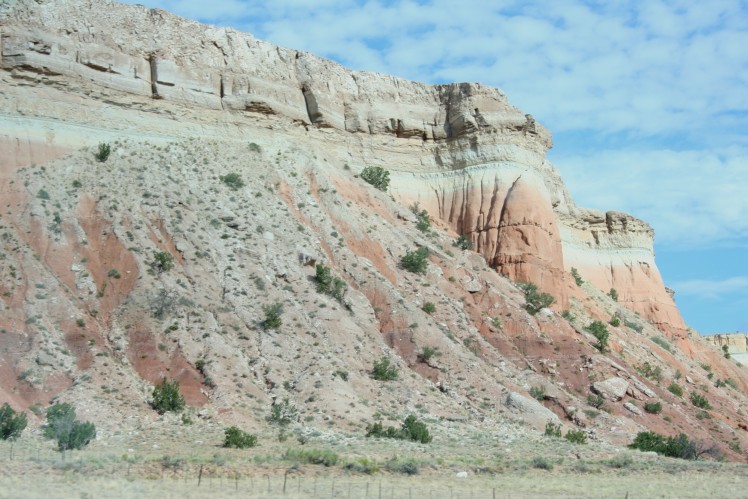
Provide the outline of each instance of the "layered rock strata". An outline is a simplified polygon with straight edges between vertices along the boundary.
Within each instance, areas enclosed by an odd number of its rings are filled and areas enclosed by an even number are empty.
[[[0,47],[3,83],[8,89],[1,101],[4,120],[0,123],[1,165],[4,170],[54,157],[70,149],[112,137],[140,135],[163,140],[186,135],[247,139],[243,126],[260,122],[324,141],[331,159],[360,168],[373,163],[393,171],[391,193],[405,204],[418,203],[458,233],[466,234],[491,265],[515,280],[531,281],[554,295],[562,308],[567,304],[566,272],[573,266],[600,290],[617,289],[621,302],[674,335],[681,335],[686,328],[656,269],[652,247],[653,231],[644,223],[624,214],[596,212],[575,207],[555,169],[544,157],[552,144],[550,134],[532,118],[510,104],[502,91],[476,84],[427,85],[380,74],[350,71],[330,61],[302,52],[278,47],[231,29],[205,26],[158,10],[104,1],[37,2],[18,0],[3,3],[0,13]],[[37,96],[19,89],[32,81]]]

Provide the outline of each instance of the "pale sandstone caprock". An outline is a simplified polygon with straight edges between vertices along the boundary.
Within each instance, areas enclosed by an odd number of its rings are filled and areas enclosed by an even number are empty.
[[[645,223],[625,214],[576,208],[555,169],[544,156],[553,143],[548,131],[510,103],[500,90],[472,83],[428,85],[381,74],[350,71],[333,62],[304,52],[278,47],[229,28],[210,27],[154,9],[102,0],[34,1],[14,0],[3,2],[0,14],[3,94],[0,98],[0,169],[4,178],[18,166],[44,162],[75,148],[109,138],[135,137],[164,140],[185,135],[245,139],[245,125],[259,122],[287,134],[289,141],[301,136],[324,142],[331,157],[359,168],[374,163],[392,171],[391,193],[406,205],[417,202],[458,234],[466,234],[490,264],[514,280],[535,282],[543,290],[554,295],[560,308],[567,307],[570,290],[568,271],[575,266],[585,280],[604,291],[616,288],[620,302],[673,336],[684,337],[686,328],[675,304],[666,291],[654,262],[652,229]],[[45,83],[50,89],[23,87],[24,80]]]

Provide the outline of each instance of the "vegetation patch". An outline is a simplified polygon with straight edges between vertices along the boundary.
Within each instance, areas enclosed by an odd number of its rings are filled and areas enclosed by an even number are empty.
[[[366,437],[392,438],[397,439],[414,441],[422,443],[428,443],[432,441],[432,437],[429,432],[427,426],[413,415],[409,415],[405,419],[400,428],[390,427],[385,428],[381,422],[377,422],[372,425],[367,425],[366,432]]]
[[[542,309],[550,306],[555,302],[555,298],[549,294],[539,292],[537,286],[532,283],[518,283],[518,285],[524,292],[526,301],[525,308],[531,315],[534,315]]]

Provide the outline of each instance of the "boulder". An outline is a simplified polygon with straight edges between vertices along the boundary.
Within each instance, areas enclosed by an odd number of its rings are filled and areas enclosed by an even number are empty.
[[[557,415],[535,400],[521,395],[515,392],[509,392],[505,401],[505,405],[510,411],[519,416],[528,423],[537,428],[544,428],[549,421],[559,425],[560,421]]]
[[[626,402],[623,404],[624,408],[637,415],[641,416],[642,414],[641,410],[635,405],[630,402]]]
[[[625,379],[618,377],[613,377],[599,382],[595,382],[592,387],[592,391],[607,400],[614,401],[621,400],[627,392],[629,384]]]

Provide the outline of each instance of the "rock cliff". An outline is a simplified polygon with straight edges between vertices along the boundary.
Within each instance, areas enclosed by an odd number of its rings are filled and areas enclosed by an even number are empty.
[[[33,2],[13,1],[6,3],[1,37],[2,67],[9,78],[65,86],[70,77],[82,86],[68,89],[82,94],[89,84],[106,94],[117,91],[140,99],[161,100],[183,106],[223,112],[213,119],[190,123],[207,135],[241,134],[242,121],[265,115],[306,127],[332,130],[327,137],[344,156],[348,154],[393,170],[392,193],[404,203],[418,203],[456,232],[467,235],[491,265],[514,280],[534,282],[555,296],[560,307],[568,306],[568,271],[573,267],[601,290],[617,289],[621,302],[673,336],[684,337],[685,326],[655,267],[651,227],[626,214],[579,209],[574,205],[554,167],[544,157],[551,144],[550,134],[535,120],[511,105],[500,90],[475,84],[428,85],[379,74],[351,71],[312,54],[281,48],[228,28],[207,27],[158,10],[103,1]],[[166,136],[175,135],[169,120],[125,124],[69,102],[10,101],[5,95],[5,114],[8,118],[0,131],[0,142],[8,153],[1,160],[4,168],[39,162],[92,140],[86,127],[94,125],[118,132]],[[68,121],[68,126],[48,132],[50,119]],[[104,103],[105,113],[125,103]]]
[[[477,84],[427,85],[384,75],[350,71],[314,55],[278,47],[230,29],[205,26],[161,11],[104,1],[5,0],[0,5],[0,399],[23,409],[53,400],[82,401],[98,425],[120,433],[124,418],[165,424],[146,405],[154,383],[166,376],[178,380],[194,417],[251,424],[271,434],[266,415],[276,401],[288,399],[300,410],[296,428],[356,432],[382,414],[424,414],[444,437],[479,427],[482,435],[517,419],[541,431],[548,420],[583,429],[591,439],[626,445],[637,430],[684,431],[700,439],[717,440],[731,458],[742,459],[729,445],[748,442],[743,434],[745,398],[731,387],[748,388],[745,372],[687,330],[655,267],[650,226],[626,214],[577,208],[546,154],[552,143],[549,131],[509,103],[502,91]],[[707,387],[716,372],[723,381],[707,394],[717,410],[708,421],[663,388],[687,375],[686,395]],[[517,281],[530,281],[557,299],[553,309],[530,315]],[[340,300],[317,291],[315,264],[324,264],[347,292]],[[357,175],[367,166],[382,166],[392,173],[388,193],[372,188]],[[428,271],[415,275],[402,267],[400,258],[417,247],[430,248]],[[388,359],[403,374],[390,385],[371,378],[372,360]],[[585,409],[588,395],[614,387],[606,412]],[[607,322],[611,338],[603,349],[587,328],[596,319]],[[432,216],[433,230],[421,233],[409,208],[416,204]],[[283,305],[281,328],[264,328],[265,306]],[[643,412],[633,404],[664,401],[663,417]],[[154,263],[155,254],[171,255],[174,267],[163,272]],[[105,162],[94,159],[97,144],[110,143],[112,154]],[[472,240],[474,251],[463,251],[451,245],[460,234]],[[575,267],[585,282],[578,286],[569,271]],[[543,388],[547,396],[535,403],[531,395]],[[605,295],[615,287],[618,303]],[[533,433],[519,429],[520,441]]]

